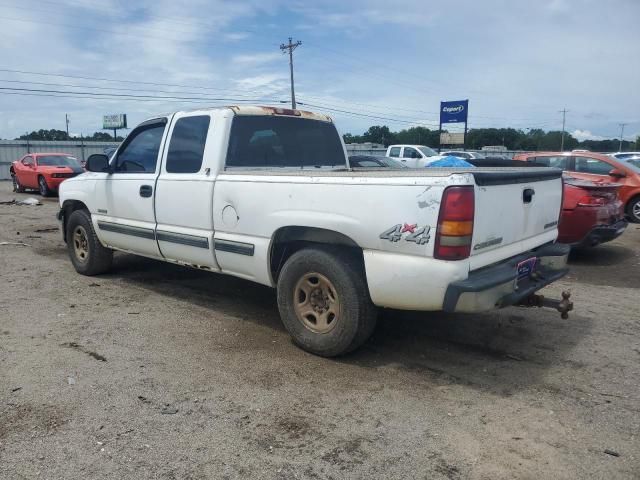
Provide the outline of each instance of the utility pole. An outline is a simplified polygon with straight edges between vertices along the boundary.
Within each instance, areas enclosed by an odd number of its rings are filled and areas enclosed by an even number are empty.
[[[66,129],[67,137],[68,139],[69,135],[69,119],[68,114],[65,114]]]
[[[619,125],[621,128],[619,144],[619,150],[620,152],[623,151],[623,139],[624,129],[627,124],[628,123],[620,123]]]
[[[286,49],[288,50],[289,56],[290,74],[291,92],[291,103],[292,109],[296,109],[296,104],[294,86],[293,60],[293,51],[303,43],[301,41],[297,41],[294,43],[292,43],[292,37],[289,37],[289,41],[288,44],[281,44],[280,47],[284,55]]]
[[[569,112],[565,109],[558,111],[563,114],[562,131],[561,143],[561,147],[560,151],[563,152],[564,150],[564,143],[565,131],[565,127],[566,113]]]

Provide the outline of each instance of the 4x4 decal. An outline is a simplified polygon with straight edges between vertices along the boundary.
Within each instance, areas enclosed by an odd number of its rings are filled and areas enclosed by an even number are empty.
[[[413,242],[419,245],[423,245],[428,243],[430,239],[430,234],[431,226],[426,226],[420,227],[416,224],[409,224],[406,223],[402,224],[398,224],[385,231],[380,234],[379,238],[385,240],[395,243],[403,239],[408,242]],[[403,235],[407,233],[409,235]]]

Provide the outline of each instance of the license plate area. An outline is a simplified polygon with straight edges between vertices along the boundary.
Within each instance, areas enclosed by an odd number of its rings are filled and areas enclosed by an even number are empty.
[[[534,272],[537,262],[537,257],[532,257],[518,263],[516,267],[517,275],[516,286],[519,280],[527,278]]]

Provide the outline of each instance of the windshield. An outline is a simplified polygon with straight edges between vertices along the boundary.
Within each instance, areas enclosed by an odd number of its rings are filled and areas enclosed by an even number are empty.
[[[428,157],[435,156],[439,155],[437,153],[437,152],[429,147],[425,146],[421,146],[417,148],[422,152],[422,153]]]
[[[636,157],[634,157],[623,160],[626,166],[628,166],[634,170],[640,173],[640,156]]]
[[[637,157],[638,155],[637,153],[633,152],[629,152],[627,153],[619,153],[612,155],[616,158],[620,160],[625,160],[633,157]]]
[[[75,157],[59,155],[51,155],[49,156],[38,156],[37,159],[38,165],[43,166],[60,166],[77,167],[81,167],[80,163]]]

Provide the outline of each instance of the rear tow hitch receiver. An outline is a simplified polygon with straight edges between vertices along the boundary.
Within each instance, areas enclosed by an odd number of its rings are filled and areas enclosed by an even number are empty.
[[[573,302],[569,300],[572,294],[568,291],[562,291],[562,300],[550,299],[538,294],[533,294],[521,301],[519,305],[530,307],[542,307],[556,309],[561,315],[561,319],[568,319],[569,315],[569,312],[573,310]]]

